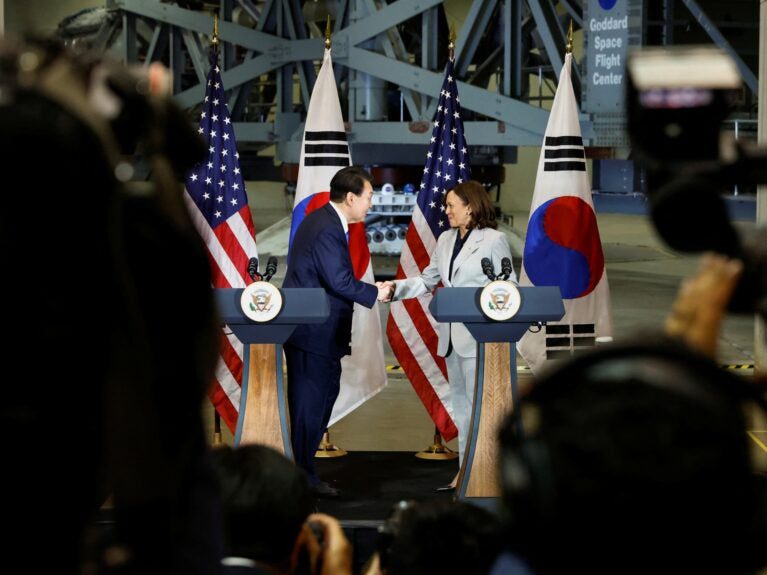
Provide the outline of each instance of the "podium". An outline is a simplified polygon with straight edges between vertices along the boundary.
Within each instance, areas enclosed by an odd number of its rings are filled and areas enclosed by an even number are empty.
[[[517,314],[508,321],[494,321],[487,318],[480,309],[479,300],[482,288],[439,288],[428,308],[438,322],[463,323],[477,342],[477,369],[471,421],[456,490],[456,498],[474,500],[499,497],[501,492],[498,476],[498,457],[497,432],[502,419],[514,406],[518,398],[516,360],[516,343],[533,323],[560,320],[565,312],[559,287],[520,287],[521,305]]]
[[[292,460],[293,456],[291,444],[286,392],[283,376],[282,345],[299,325],[325,322],[330,312],[329,301],[324,290],[319,288],[301,289],[297,288],[281,289],[284,304],[279,314],[269,322],[259,324],[245,316],[240,306],[240,300],[243,289],[219,289],[214,290],[220,318],[245,346],[239,415],[234,441],[236,445],[258,443],[274,448]]]

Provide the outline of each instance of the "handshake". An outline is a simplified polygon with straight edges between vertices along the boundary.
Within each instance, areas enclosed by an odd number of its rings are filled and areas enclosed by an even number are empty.
[[[386,303],[390,302],[394,294],[395,288],[395,283],[392,281],[387,281],[383,282],[376,282],[375,284],[378,289],[378,301],[382,303]]]

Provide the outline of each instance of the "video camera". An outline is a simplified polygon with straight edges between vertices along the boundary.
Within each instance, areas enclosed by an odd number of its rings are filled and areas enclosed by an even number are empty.
[[[767,184],[767,149],[744,145],[721,133],[721,125],[731,111],[741,84],[740,74],[733,60],[719,49],[706,47],[674,47],[670,48],[647,48],[630,53],[627,62],[627,117],[628,131],[636,159],[647,171],[647,192],[652,220],[657,231],[670,247],[683,252],[714,251],[744,261],[744,273],[730,303],[730,311],[749,313],[754,312],[767,319],[767,228],[762,227],[747,236],[741,236],[730,221],[722,194],[725,186],[736,184]]]

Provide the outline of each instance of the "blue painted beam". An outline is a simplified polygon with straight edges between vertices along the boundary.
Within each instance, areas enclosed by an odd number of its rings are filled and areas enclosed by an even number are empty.
[[[729,43],[713,22],[705,13],[695,0],[681,0],[685,5],[693,16],[717,46],[728,53],[734,60],[741,74],[743,81],[749,88],[753,94],[758,95],[758,80],[756,76],[748,67]]]
[[[114,0],[114,7],[125,12],[153,19],[157,21],[195,31],[202,34],[212,35],[213,27],[213,17],[201,12],[192,11],[168,4],[160,3],[155,0]],[[276,44],[284,44],[286,40],[277,36],[261,32],[229,22],[219,22],[219,36],[223,41],[228,42],[261,52],[265,51]]]

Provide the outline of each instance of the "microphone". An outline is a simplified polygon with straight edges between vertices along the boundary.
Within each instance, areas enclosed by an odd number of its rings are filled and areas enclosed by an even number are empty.
[[[257,257],[253,257],[249,259],[247,268],[247,272],[253,281],[260,281],[262,278],[258,272],[259,262]]]
[[[277,264],[278,264],[276,256],[270,256],[267,261],[265,274],[263,279],[268,282],[277,271]]]
[[[493,265],[489,258],[482,258],[481,263],[483,273],[492,281],[496,279],[495,277]]]
[[[500,275],[504,281],[508,280],[508,279],[512,273],[512,267],[511,260],[505,256],[501,261],[501,273]]]

